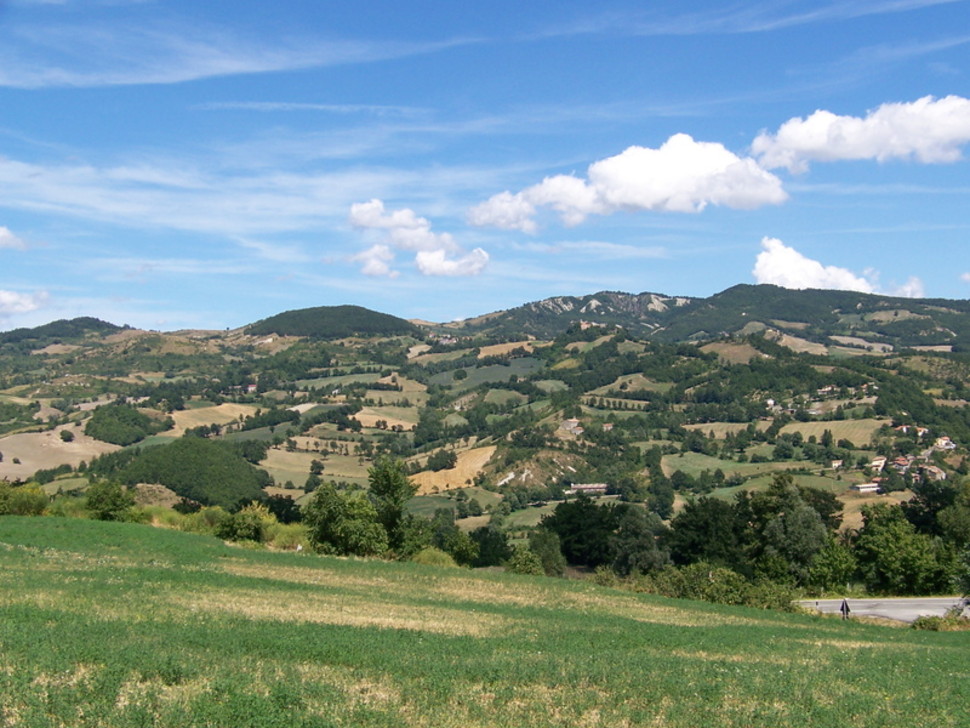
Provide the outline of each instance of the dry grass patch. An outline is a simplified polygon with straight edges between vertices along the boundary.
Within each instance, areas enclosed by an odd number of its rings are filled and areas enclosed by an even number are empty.
[[[491,356],[501,356],[507,354],[516,349],[524,349],[527,353],[532,353],[534,349],[532,341],[517,341],[485,346],[480,348],[479,359]]]
[[[465,487],[468,481],[472,481],[477,474],[482,471],[497,449],[496,446],[488,446],[457,453],[457,464],[454,468],[438,471],[427,471],[416,474],[411,479],[418,487],[417,495],[425,495],[450,489]]]
[[[816,355],[825,355],[829,352],[826,346],[787,334],[782,334],[775,339],[775,343],[800,353],[808,353]]]
[[[246,590],[236,588],[225,590],[212,589],[174,596],[174,603],[192,612],[228,613],[255,619],[282,622],[315,623],[359,627],[423,631],[453,636],[485,637],[505,633],[513,626],[512,621],[494,615],[478,614],[472,620],[464,610],[431,606],[396,603],[369,590],[361,595],[350,595],[345,591],[321,593],[266,591],[256,589]]]
[[[721,361],[732,364],[748,364],[752,359],[763,358],[768,358],[768,356],[759,351],[749,344],[745,343],[715,342],[701,347],[701,351],[708,353],[712,352],[716,354]]]
[[[894,349],[893,345],[884,343],[873,342],[857,337],[833,335],[829,337],[831,339],[842,345],[865,349],[869,351],[884,353],[892,352]]]

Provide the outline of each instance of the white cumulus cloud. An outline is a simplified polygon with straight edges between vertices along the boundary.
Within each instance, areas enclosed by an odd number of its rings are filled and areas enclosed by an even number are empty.
[[[390,266],[394,259],[394,253],[387,245],[377,244],[351,258],[352,262],[362,262],[361,272],[369,276],[374,276],[395,278],[399,275],[398,271],[392,270]]]
[[[555,175],[518,193],[502,192],[471,209],[468,218],[471,223],[532,232],[536,230],[534,216],[538,207],[547,207],[556,211],[566,225],[576,225],[592,214],[606,215],[619,211],[699,212],[710,204],[742,209],[750,209],[785,201],[787,196],[779,179],[750,158],[740,158],[718,143],[696,141],[687,134],[675,134],[657,149],[632,145],[620,154],[593,163],[588,169],[586,180],[570,175]]]
[[[875,292],[875,286],[864,277],[858,276],[847,269],[834,266],[826,266],[819,262],[808,258],[776,238],[764,237],[761,242],[762,251],[757,257],[753,273],[755,280],[759,283],[773,284],[792,289],[826,289],[859,291],[869,293]]]
[[[880,291],[878,284],[878,271],[866,270],[860,276],[845,268],[824,264],[808,257],[776,238],[766,237],[761,240],[762,251],[758,254],[752,274],[758,284],[771,284],[792,289],[811,289],[846,290],[913,298],[924,297],[924,285],[918,277],[910,277],[904,284]]]
[[[23,240],[22,240],[11,232],[7,227],[0,226],[0,249],[25,249],[26,245]]]
[[[479,274],[486,266],[490,257],[481,247],[465,254],[450,234],[432,232],[430,221],[407,208],[391,211],[386,210],[382,201],[376,198],[364,203],[356,203],[351,206],[349,219],[354,226],[366,230],[382,231],[385,243],[376,244],[351,259],[362,264],[362,272],[368,275],[394,277],[398,273],[391,268],[395,256],[394,249],[414,252],[417,268],[425,275],[467,276]]]
[[[970,272],[966,272],[961,275],[961,280],[970,283]]]
[[[970,140],[970,100],[959,96],[952,95],[937,99],[929,95],[909,103],[885,103],[864,117],[840,116],[821,109],[806,117],[787,120],[773,135],[763,131],[752,143],[752,151],[763,167],[770,169],[784,167],[793,172],[804,172],[811,161],[864,160],[914,159],[923,163],[947,163],[960,159],[962,146]]]
[[[924,285],[921,279],[915,276],[911,276],[901,285],[892,288],[885,292],[889,295],[910,298],[922,298],[926,295]]]
[[[4,317],[16,314],[26,313],[37,309],[46,301],[47,297],[46,293],[27,294],[4,290],[0,290],[0,317]]]

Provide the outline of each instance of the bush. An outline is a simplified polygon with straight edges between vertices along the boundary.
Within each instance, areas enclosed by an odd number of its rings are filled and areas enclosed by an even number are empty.
[[[232,516],[221,507],[215,506],[213,507],[205,507],[196,512],[185,515],[185,517],[182,522],[182,529],[189,532],[211,535],[215,535],[219,530],[223,522]]]
[[[912,623],[911,627],[918,630],[941,631],[970,631],[970,620],[966,617],[962,616],[963,609],[962,605],[949,609],[944,616],[923,616],[919,617]]]
[[[268,527],[265,538],[268,545],[280,550],[296,550],[298,546],[307,549],[310,544],[306,528],[300,523],[282,524],[284,523],[275,523]]]
[[[134,496],[128,489],[117,483],[105,481],[93,483],[88,489],[86,496],[87,508],[96,519],[108,521],[120,521],[127,520],[129,511],[134,504]]]
[[[4,481],[0,486],[0,515],[18,515],[31,516],[42,515],[50,503],[50,499],[36,483],[30,483],[20,486],[12,486]]]
[[[252,503],[238,512],[223,520],[217,528],[216,535],[224,540],[237,541],[249,541],[260,543],[267,541],[267,534],[272,525],[277,523],[276,519],[263,504]]]
[[[91,515],[87,508],[87,503],[86,498],[62,495],[55,498],[50,504],[47,510],[47,515],[66,518],[87,518]]]
[[[524,575],[545,575],[543,564],[539,556],[526,545],[517,545],[513,547],[512,556],[506,564],[506,570],[512,573]]]
[[[457,568],[458,564],[454,560],[451,555],[433,546],[429,546],[419,551],[412,556],[410,560],[415,563],[432,566]]]

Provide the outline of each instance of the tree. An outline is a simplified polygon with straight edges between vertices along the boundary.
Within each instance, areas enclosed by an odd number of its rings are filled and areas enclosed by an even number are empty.
[[[428,458],[427,465],[429,469],[436,472],[441,470],[454,468],[457,463],[457,456],[454,451],[441,449],[435,452]]]
[[[492,526],[483,526],[474,530],[469,534],[471,538],[478,546],[478,555],[472,563],[473,567],[483,567],[499,565],[511,556],[511,551],[506,534]]]
[[[108,521],[121,521],[126,519],[130,509],[134,504],[134,496],[127,488],[115,482],[101,481],[92,484],[87,490],[86,507],[96,519]]]
[[[734,509],[730,503],[709,497],[703,497],[695,501],[688,501],[683,509],[671,522],[671,529],[664,539],[673,561],[682,565],[701,561],[736,569],[744,560],[741,548],[740,534]]]
[[[529,536],[529,548],[539,559],[542,565],[543,571],[547,576],[553,576],[562,577],[565,571],[566,560],[561,551],[560,539],[557,534],[547,529],[540,528],[531,532]]]
[[[854,554],[848,546],[831,537],[828,542],[815,556],[808,573],[807,583],[812,586],[823,591],[829,591],[846,588],[856,572],[858,564]]]
[[[615,557],[613,564],[613,569],[623,576],[633,573],[645,573],[657,570],[671,563],[669,553],[658,545],[658,537],[668,530],[658,515],[637,507],[630,507],[623,512],[619,519],[617,531],[611,539]]]
[[[382,525],[387,535],[389,547],[393,550],[400,549],[404,543],[409,518],[405,510],[407,502],[413,497],[418,487],[409,480],[402,461],[388,458],[380,458],[368,471],[368,477],[370,497],[376,510],[378,522]]]
[[[592,567],[611,563],[615,556],[614,547],[611,538],[618,526],[621,514],[631,506],[611,504],[599,507],[584,493],[575,500],[558,504],[553,513],[544,517],[541,522],[541,526],[556,533],[560,537],[562,551],[568,562]]]
[[[332,483],[326,483],[317,488],[310,501],[304,508],[303,520],[307,527],[310,544],[319,552],[329,554],[371,556],[384,554],[388,547],[388,539],[386,531],[379,521],[378,513],[374,505],[362,492],[338,492]]]
[[[895,594],[921,594],[936,593],[948,589],[956,569],[954,556],[926,534],[918,533],[899,507],[883,504],[863,508],[864,525],[855,544],[855,554],[859,562],[859,569],[866,587],[873,592]]]
[[[75,438],[74,433],[68,429],[64,429],[60,431],[60,438],[63,442],[68,443],[72,442]]]

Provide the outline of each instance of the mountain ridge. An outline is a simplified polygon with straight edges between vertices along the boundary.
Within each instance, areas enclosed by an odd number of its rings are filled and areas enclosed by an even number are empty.
[[[970,345],[970,301],[962,299],[906,298],[856,292],[815,289],[794,290],[766,284],[739,284],[707,297],[676,296],[653,292],[631,293],[606,290],[579,296],[555,296],[457,321],[442,323],[406,319],[354,305],[308,307],[283,312],[234,329],[255,336],[276,335],[326,339],[344,338],[352,335],[379,336],[411,335],[420,338],[425,334],[506,339],[520,338],[552,338],[575,326],[619,327],[634,335],[668,343],[711,340],[727,336],[763,333],[770,337],[794,336],[815,343],[884,351],[905,348],[937,348],[944,351],[958,351]],[[129,329],[86,316],[70,320],[60,320],[36,327],[0,332],[0,344],[43,345]]]

